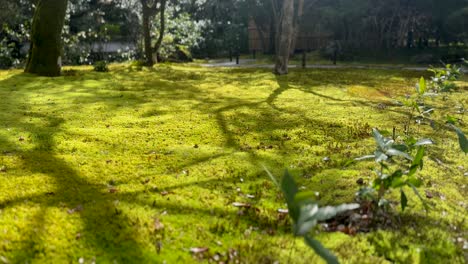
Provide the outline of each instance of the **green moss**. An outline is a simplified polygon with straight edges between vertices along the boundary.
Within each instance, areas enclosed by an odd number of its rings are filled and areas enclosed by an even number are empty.
[[[279,176],[284,168],[290,168],[304,188],[320,193],[321,203],[332,204],[352,201],[357,188],[356,180],[362,176],[368,182],[372,176],[372,163],[351,163],[352,159],[373,150],[370,127],[391,131],[395,125],[399,134],[403,132],[404,109],[393,102],[410,92],[420,73],[405,71],[349,70],[293,70],[289,76],[276,77],[268,71],[257,69],[207,69],[189,65],[167,65],[135,71],[128,65],[111,65],[110,73],[94,73],[91,67],[73,67],[74,74],[52,79],[37,77],[15,71],[0,71],[0,165],[7,169],[0,173],[0,255],[11,262],[53,263],[96,259],[97,263],[196,262],[188,250],[192,247],[209,247],[212,254],[238,250],[242,262],[257,263],[281,262],[314,263],[321,261],[301,242],[290,237],[290,224],[275,212],[285,203],[261,168],[264,164]],[[416,197],[410,196],[410,209],[402,215],[401,228],[361,234],[354,237],[338,234],[321,233],[318,237],[346,263],[425,262],[463,262],[466,253],[455,239],[466,236],[466,171],[467,157],[458,151],[455,135],[451,133],[433,133],[430,128],[421,127],[420,134],[434,139],[439,144],[430,149],[423,175],[426,186],[420,189],[442,194],[430,200],[434,208],[425,216]],[[463,90],[450,96],[446,105],[453,104],[454,99],[467,105],[467,83],[465,79],[459,83]],[[230,205],[234,202],[252,203],[253,209],[241,210]],[[155,228],[155,218],[165,225],[163,229]],[[439,165],[435,159],[441,160],[445,165]]]

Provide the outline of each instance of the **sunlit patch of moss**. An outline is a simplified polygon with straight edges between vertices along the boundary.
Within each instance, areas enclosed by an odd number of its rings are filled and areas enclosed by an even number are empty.
[[[321,204],[334,204],[352,201],[358,187],[356,180],[362,177],[367,183],[373,178],[371,162],[354,163],[353,159],[373,150],[371,126],[391,133],[394,126],[401,135],[406,114],[405,108],[390,104],[380,108],[381,101],[399,100],[412,89],[420,73],[390,70],[293,70],[289,76],[276,77],[265,69],[211,69],[190,65],[165,64],[139,70],[123,64],[111,65],[108,73],[93,72],[91,67],[66,67],[74,72],[58,78],[35,77],[16,70],[0,72],[0,166],[5,168],[0,173],[0,255],[12,262],[68,262],[83,259],[100,263],[116,262],[196,262],[189,252],[190,247],[209,247],[211,254],[237,249],[244,263],[273,262],[315,263],[320,261],[302,242],[291,237],[289,224],[276,210],[285,206],[283,200],[263,171],[263,164],[279,176],[285,167],[293,172],[303,188],[317,193]],[[424,190],[442,194],[430,200],[434,207],[428,217],[420,215],[422,208],[415,197],[409,197],[411,206],[404,216],[401,230],[386,230],[350,237],[343,234],[320,233],[319,238],[346,263],[374,263],[435,260],[461,261],[464,253],[456,240],[467,227],[464,212],[466,208],[466,169],[467,159],[457,148],[455,134],[435,133],[428,127],[417,128],[422,135],[433,138],[438,144],[430,150],[422,175],[425,180]],[[436,104],[449,105],[456,101],[467,104],[466,79],[458,83],[461,89],[444,102],[434,98]],[[232,202],[251,203],[252,209],[240,209],[232,206]],[[155,218],[164,225],[164,229],[155,230]],[[409,231],[418,229],[422,235]],[[441,219],[442,225],[434,224]]]

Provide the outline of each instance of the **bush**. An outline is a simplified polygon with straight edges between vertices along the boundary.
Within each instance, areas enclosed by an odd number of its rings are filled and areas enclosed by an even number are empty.
[[[94,63],[94,71],[99,72],[107,72],[109,71],[108,67],[107,62],[103,61],[98,61]]]
[[[7,69],[12,67],[13,65],[13,61],[10,57],[4,56],[0,56],[0,69]]]
[[[175,52],[172,56],[176,61],[181,62],[192,62],[193,60],[192,55],[186,46],[183,46],[179,45],[178,47],[177,45]]]

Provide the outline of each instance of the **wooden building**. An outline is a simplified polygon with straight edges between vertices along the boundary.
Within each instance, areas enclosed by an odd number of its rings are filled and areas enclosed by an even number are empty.
[[[250,19],[248,28],[249,50],[251,51],[267,53],[273,51],[272,47],[274,46],[274,39],[275,34],[271,31],[269,26],[267,29],[260,29],[255,23],[254,19]],[[294,51],[311,51],[320,49],[325,47],[334,40],[331,34],[317,34],[312,32],[300,31],[294,43]]]

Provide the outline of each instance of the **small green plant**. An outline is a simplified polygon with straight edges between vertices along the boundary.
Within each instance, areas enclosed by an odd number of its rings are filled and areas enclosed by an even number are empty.
[[[431,78],[432,90],[437,93],[444,92],[449,92],[457,88],[453,82],[457,80],[462,75],[461,67],[454,65],[448,64],[444,64],[444,68],[438,68],[432,67],[427,70],[435,74]]]
[[[288,207],[288,213],[293,222],[293,232],[295,236],[303,237],[306,244],[328,263],[339,263],[337,257],[335,256],[318,241],[311,236],[310,232],[318,223],[332,218],[341,213],[359,208],[359,204],[344,204],[337,206],[333,206],[319,207],[318,203],[314,200],[315,194],[307,192],[299,192],[299,189],[295,181],[288,171],[286,171],[280,183],[275,179],[275,177],[265,168],[272,181],[279,187],[283,194]]]
[[[409,136],[411,124],[412,124],[414,119],[418,125],[425,121],[431,124],[432,128],[436,129],[434,120],[431,119],[431,115],[436,109],[426,104],[425,98],[431,96],[435,96],[441,93],[451,92],[457,88],[454,82],[462,76],[462,68],[455,65],[445,64],[443,68],[436,68],[432,67],[428,70],[434,73],[429,84],[422,76],[419,82],[416,86],[416,92],[413,96],[408,96],[407,100],[404,104],[410,109],[408,116],[408,120],[405,126],[406,135]],[[455,125],[458,119],[448,116],[446,122],[449,128],[455,131],[458,137],[461,150],[465,153],[468,153],[468,144],[467,139],[462,130]],[[418,113],[417,117],[414,113]]]
[[[99,61],[95,62],[93,66],[94,66],[94,71],[99,72],[108,72],[109,70],[108,66],[106,61]]]
[[[404,211],[408,204],[408,200],[403,187],[410,187],[423,202],[426,205],[416,189],[422,185],[422,181],[416,177],[416,171],[423,169],[423,159],[425,152],[425,146],[434,143],[429,139],[424,139],[417,141],[411,138],[405,143],[398,144],[393,139],[382,136],[377,129],[373,129],[373,134],[376,144],[376,149],[373,154],[361,157],[355,160],[374,159],[379,168],[375,171],[376,177],[370,186],[359,190],[357,194],[358,198],[362,201],[370,202],[372,209],[382,208],[386,210],[390,203],[385,198],[386,193],[393,189],[400,189],[400,202],[402,211]],[[416,149],[416,154],[413,156],[409,155]]]
[[[422,124],[425,121],[433,125],[433,122],[430,115],[434,112],[434,108],[426,104],[425,99],[429,96],[435,95],[432,93],[428,93],[428,86],[426,80],[422,77],[421,77],[418,84],[416,84],[416,93],[412,95],[407,97],[407,100],[403,103],[409,110],[408,119],[406,123],[405,128],[406,135],[409,135],[411,130],[411,126],[414,121],[418,124]]]

